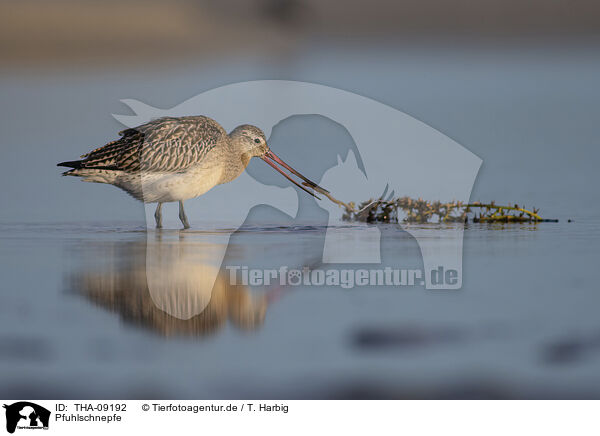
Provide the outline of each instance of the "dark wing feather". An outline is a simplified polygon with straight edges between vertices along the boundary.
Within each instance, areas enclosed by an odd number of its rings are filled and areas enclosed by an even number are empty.
[[[201,116],[192,117],[166,117],[157,119],[143,125],[120,132],[122,137],[82,156],[79,168],[88,168],[124,171],[134,173],[142,171],[147,172],[177,172],[182,171],[201,162],[210,150],[227,139],[227,134],[217,122],[209,118]]]

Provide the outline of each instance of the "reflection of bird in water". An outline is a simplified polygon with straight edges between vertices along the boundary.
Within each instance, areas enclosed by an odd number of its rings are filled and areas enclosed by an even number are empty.
[[[100,270],[87,271],[74,275],[70,285],[74,292],[84,296],[99,306],[118,313],[127,321],[146,327],[167,336],[176,335],[203,336],[217,331],[229,322],[243,330],[255,330],[263,325],[267,308],[273,296],[273,291],[260,294],[253,293],[246,286],[229,284],[229,274],[219,273],[213,285],[213,267],[194,260],[194,255],[182,254],[175,244],[137,244],[124,244],[117,247],[117,258],[113,259],[114,266],[108,266]],[[161,250],[148,255],[148,263],[145,255],[148,250]]]
[[[273,153],[267,145],[264,133],[257,127],[250,125],[237,126],[229,135],[215,120],[202,116],[160,118],[137,127],[120,132],[121,138],[82,156],[81,160],[58,163],[58,166],[72,167],[62,175],[82,177],[84,181],[111,184],[124,190],[135,198],[146,203],[158,203],[155,215],[157,229],[162,227],[162,204],[166,202],[179,202],[179,216],[184,228],[190,228],[182,201],[200,196],[217,185],[232,181],[242,174],[252,157],[259,157],[303,190],[316,197],[313,190],[325,191],[288,165]],[[304,181],[302,186],[277,165],[281,166]]]

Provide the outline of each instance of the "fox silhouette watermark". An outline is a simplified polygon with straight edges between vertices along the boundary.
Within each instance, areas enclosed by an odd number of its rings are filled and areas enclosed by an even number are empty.
[[[324,161],[307,152],[304,161],[296,165],[303,170],[314,166],[315,181],[346,201],[376,197],[387,187],[404,196],[434,200],[468,202],[473,185],[481,163],[481,159],[448,137],[397,109],[348,91],[311,83],[291,81],[264,80],[232,84],[204,92],[170,109],[159,109],[131,99],[121,101],[133,110],[134,115],[113,115],[117,120],[131,128],[163,116],[205,115],[217,121],[228,131],[241,124],[250,124],[260,127],[269,141],[274,129],[284,120],[300,115],[314,115],[323,117],[345,128],[356,146],[345,154],[345,160],[338,153],[337,166],[323,167]],[[211,237],[202,258],[212,266],[206,271],[214,271],[214,279],[207,278],[205,283],[214,283],[226,253],[230,237],[244,222],[251,208],[265,203],[293,217],[299,213],[299,200],[292,187],[283,188],[262,184],[245,171],[235,181],[214,187],[199,199],[189,201],[186,207],[197,222],[219,223],[220,231]],[[416,226],[399,223],[400,228],[412,236],[418,243],[423,264],[423,284],[426,289],[460,289],[462,285],[462,258],[463,226],[459,224],[444,226]],[[317,204],[329,213],[321,262],[325,264],[381,264],[381,232],[379,227],[361,223],[345,226],[339,226],[343,211],[335,204],[324,200]],[[193,298],[198,304],[181,306],[173,303],[173,286],[165,286],[164,267],[179,260],[162,255],[153,233],[148,232],[147,261],[148,288],[155,304],[173,316],[188,320],[202,311],[210,299],[210,288],[206,298]],[[451,280],[434,280],[440,267],[445,271],[453,271]],[[154,209],[150,205],[146,210],[148,229],[154,228]],[[303,139],[307,146],[319,141],[308,132]],[[327,145],[322,145],[318,153],[327,153]],[[177,301],[187,300],[178,294]],[[172,226],[167,219],[165,226]]]

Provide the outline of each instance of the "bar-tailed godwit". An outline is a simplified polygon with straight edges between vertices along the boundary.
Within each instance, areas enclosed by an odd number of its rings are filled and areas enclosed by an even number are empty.
[[[313,191],[328,192],[302,175],[284,162],[269,149],[264,133],[257,127],[250,125],[240,125],[229,134],[214,120],[204,116],[159,118],[137,127],[119,132],[122,137],[82,156],[81,160],[62,162],[57,165],[72,168],[62,175],[81,177],[84,181],[109,184],[119,187],[135,198],[146,203],[157,203],[155,217],[157,229],[162,227],[162,204],[166,202],[179,202],[179,217],[185,229],[190,227],[183,205],[183,201],[200,196],[215,186],[234,180],[244,171],[252,157],[259,157],[297,186],[317,198]],[[278,164],[304,181],[301,185],[281,169]]]

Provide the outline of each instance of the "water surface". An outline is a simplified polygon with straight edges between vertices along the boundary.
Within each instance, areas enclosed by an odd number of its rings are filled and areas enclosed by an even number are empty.
[[[599,397],[600,325],[597,318],[596,256],[600,241],[600,226],[596,220],[530,225],[468,225],[465,232],[464,287],[457,291],[427,291],[421,286],[397,288],[375,287],[338,288],[332,287],[229,287],[226,274],[209,294],[211,300],[204,313],[185,321],[159,310],[150,296],[146,280],[146,253],[150,246],[179,253],[162,273],[174,271],[203,287],[193,263],[202,268],[201,255],[214,233],[167,231],[161,235],[132,224],[74,225],[2,225],[0,254],[3,283],[0,310],[1,383],[5,396],[102,398],[107,397],[232,398],[249,397],[316,398],[383,397]],[[233,235],[224,263],[232,265],[303,265],[311,263],[311,249],[317,254],[324,235],[324,228],[279,228],[248,229]],[[417,243],[397,226],[387,226],[381,256],[392,264],[419,268]]]

